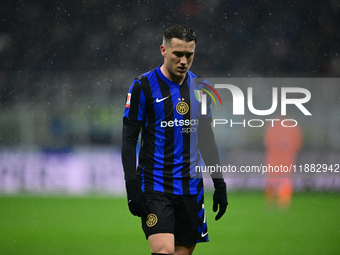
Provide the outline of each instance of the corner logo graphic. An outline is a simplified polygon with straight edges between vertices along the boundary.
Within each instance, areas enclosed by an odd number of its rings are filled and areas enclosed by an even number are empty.
[[[189,111],[189,107],[187,103],[185,101],[184,103],[184,98],[182,98],[182,102],[180,98],[178,99],[179,101],[176,106],[176,109],[179,114],[184,115]]]
[[[292,104],[296,106],[304,115],[312,115],[303,104],[307,103],[311,98],[311,94],[308,89],[297,87],[281,87],[281,116],[287,115],[287,105]],[[233,100],[233,115],[245,115],[245,98],[242,90],[237,86],[230,84],[221,84],[217,83],[214,87],[218,89],[228,89],[231,93]],[[255,115],[262,116],[273,114],[276,110],[278,106],[278,87],[272,87],[272,105],[270,109],[264,110],[255,109],[253,102],[253,87],[247,87],[247,99],[248,110]],[[201,90],[195,90],[196,99],[201,102],[201,115],[207,115],[207,95],[202,92],[203,91],[210,95],[216,106],[216,101],[211,92],[203,88],[198,88]],[[230,127],[236,124],[245,127],[246,125],[246,120],[244,118],[242,122],[233,122],[232,118],[230,122],[225,119],[213,119],[213,128],[218,124],[225,124],[230,123]],[[260,127],[264,126],[264,120],[258,119],[250,119],[247,123],[251,127]],[[299,123],[294,119],[283,119],[280,124],[285,127],[294,127]],[[304,97],[294,98],[288,98],[289,93],[299,93],[304,95]],[[204,83],[201,83],[215,93],[222,105],[220,98],[216,91],[210,86]],[[280,121],[279,119],[265,119],[265,121],[271,121],[273,127],[274,125],[274,121]],[[294,125],[284,125],[286,121],[294,122]],[[260,123],[254,126],[253,122]]]
[[[212,99],[214,101],[215,105],[217,105],[216,101],[212,93],[207,90],[208,89],[203,88],[199,88],[199,90],[195,90],[195,96],[198,101],[201,102],[201,113],[202,115],[206,115],[207,113],[207,96],[206,94],[208,94]],[[222,107],[222,102],[220,97],[216,90],[211,86],[205,83],[199,83],[205,86],[215,93]],[[205,95],[204,93],[203,95],[203,91],[206,93]]]

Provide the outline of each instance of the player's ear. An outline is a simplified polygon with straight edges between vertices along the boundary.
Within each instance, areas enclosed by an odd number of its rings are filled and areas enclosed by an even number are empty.
[[[163,57],[166,57],[166,46],[165,45],[161,45],[160,47],[161,53]]]

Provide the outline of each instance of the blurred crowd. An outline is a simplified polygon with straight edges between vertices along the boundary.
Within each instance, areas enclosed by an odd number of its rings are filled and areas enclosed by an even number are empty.
[[[115,72],[124,69],[146,71],[159,65],[161,61],[159,50],[164,29],[171,25],[179,23],[187,24],[197,31],[198,39],[196,59],[193,66],[193,71],[208,76],[214,75],[238,77],[256,76],[269,77],[291,76],[298,77],[335,77],[340,75],[340,5],[338,0],[312,1],[261,0],[257,1],[248,0],[170,1],[136,0],[132,1],[84,0],[64,0],[54,1],[32,0],[12,0],[0,2],[0,71],[64,71],[103,70]]]
[[[340,4],[338,0],[313,1],[267,0],[231,0],[227,1],[217,0],[162,1],[148,0],[123,1],[119,0],[61,0],[55,1],[33,0],[9,0],[0,2],[0,144],[36,144],[55,147],[58,143],[73,144],[102,143],[120,138],[121,116],[122,111],[118,105],[124,105],[125,95],[133,75],[138,75],[156,67],[163,62],[159,49],[165,29],[172,25],[182,23],[187,24],[195,30],[198,38],[195,59],[191,70],[206,77],[340,77]]]

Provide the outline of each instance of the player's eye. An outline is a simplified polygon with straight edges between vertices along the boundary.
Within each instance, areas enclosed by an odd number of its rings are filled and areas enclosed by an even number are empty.
[[[184,55],[184,53],[180,52],[174,52],[174,55],[178,57],[183,57]]]
[[[184,56],[187,58],[189,58],[193,56],[193,53],[192,52],[190,53],[174,52],[173,53],[175,56],[180,58]]]

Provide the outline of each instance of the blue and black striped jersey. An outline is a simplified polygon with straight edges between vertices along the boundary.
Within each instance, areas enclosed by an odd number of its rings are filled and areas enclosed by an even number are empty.
[[[141,148],[139,153],[138,170],[142,176],[142,191],[158,191],[172,194],[183,195],[191,195],[198,194],[202,191],[203,185],[201,173],[195,171],[195,166],[200,164],[201,157],[198,145],[198,134],[203,125],[211,125],[211,117],[210,98],[207,100],[207,115],[201,115],[201,103],[198,96],[199,87],[203,85],[198,82],[198,76],[192,72],[188,71],[186,78],[182,85],[174,83],[164,76],[159,67],[134,80],[128,93],[123,120],[124,124],[139,126],[141,127]]]

